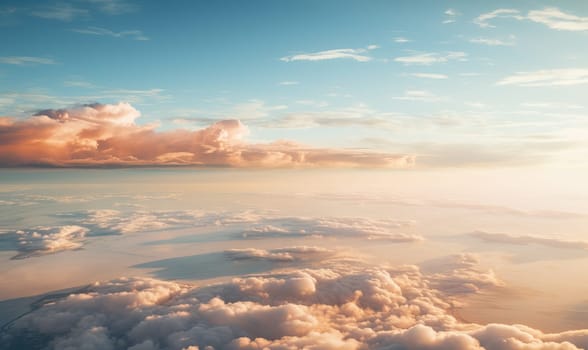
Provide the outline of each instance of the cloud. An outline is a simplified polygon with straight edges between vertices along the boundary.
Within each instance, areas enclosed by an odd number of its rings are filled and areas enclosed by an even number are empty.
[[[406,65],[431,65],[437,63],[444,63],[450,61],[466,61],[467,54],[463,52],[449,52],[444,54],[436,53],[427,53],[417,54],[409,56],[404,56],[395,58],[394,61],[402,63]]]
[[[441,101],[444,99],[428,91],[420,90],[408,90],[401,96],[396,96],[392,98],[398,100],[410,101],[431,102],[436,102]]]
[[[74,225],[69,226],[53,227],[39,227],[28,230],[19,230],[13,233],[3,234],[6,235],[14,235],[18,243],[17,249],[18,253],[11,259],[22,259],[30,257],[56,253],[61,251],[74,250],[81,248],[85,237],[88,232],[86,228]]]
[[[492,233],[481,231],[476,231],[468,235],[482,240],[486,242],[494,243],[518,245],[538,245],[562,249],[570,249],[588,251],[588,242],[582,241],[574,241],[557,238],[526,235],[514,235],[502,233]]]
[[[150,39],[139,30],[128,30],[119,32],[115,32],[111,30],[103,28],[97,27],[89,27],[84,29],[74,29],[73,31],[78,33],[91,35],[102,36],[108,36],[116,38],[130,38],[134,40],[145,41]]]
[[[82,0],[87,2],[96,6],[99,11],[111,15],[120,15],[122,14],[136,11],[138,8],[136,5],[132,4],[125,0]]]
[[[326,262],[322,268],[234,278],[231,282],[207,286],[198,286],[145,278],[123,278],[94,284],[64,297],[56,297],[11,324],[1,336],[7,346],[63,348],[106,349],[284,349],[307,348],[334,349],[383,349],[524,350],[577,350],[588,346],[588,330],[566,331],[560,333],[546,334],[526,326],[495,324],[481,325],[468,323],[453,316],[453,309],[459,305],[458,295],[477,293],[481,289],[494,287],[492,281],[470,256],[463,256],[444,267],[455,272],[426,274],[414,266],[384,267],[345,262]]]
[[[541,70],[530,72],[518,72],[513,75],[504,78],[496,83],[498,85],[512,85],[528,87],[555,86],[566,86],[584,84],[588,83],[588,69],[576,68],[566,68],[564,69],[553,69]]]
[[[277,84],[283,86],[299,85],[299,82],[297,81],[282,81]]]
[[[88,16],[89,12],[88,10],[74,7],[70,4],[66,3],[61,3],[51,7],[47,7],[32,11],[31,14],[33,16],[42,18],[46,19],[66,21],[71,21],[79,17],[83,17]]]
[[[380,46],[374,45],[370,45],[366,48],[354,49],[337,49],[321,51],[312,53],[300,54],[282,57],[281,60],[285,62],[302,61],[318,61],[338,59],[351,59],[360,62],[367,62],[372,60],[372,57],[365,54],[371,50],[376,49]]]
[[[22,56],[4,56],[0,58],[0,64],[23,65],[33,65],[42,64],[46,65],[55,64],[56,62],[52,59],[40,57]]]
[[[165,230],[169,231],[183,228],[198,227],[208,229],[217,240],[221,238],[247,240],[266,238],[291,238],[300,237],[311,238],[354,239],[380,240],[395,243],[409,243],[422,241],[423,237],[414,232],[413,222],[397,220],[382,220],[348,217],[307,217],[285,216],[256,212],[209,212],[197,210],[161,211],[132,210],[124,211],[109,209],[95,209],[55,214],[61,221],[60,226],[23,229],[0,233],[0,242],[4,242],[7,248],[18,252],[14,259],[22,259],[79,249],[97,237],[143,233]],[[248,250],[230,250],[225,253],[231,259],[297,260],[304,256],[326,257],[332,255],[330,251],[320,248],[303,246],[268,251],[260,249]],[[8,201],[5,205],[15,205]]]
[[[498,9],[496,10],[482,14],[476,18],[475,18],[473,22],[483,28],[493,28],[496,27],[488,22],[491,20],[497,18],[513,18],[521,20],[525,17],[520,15],[520,11],[513,9]]]
[[[409,75],[414,77],[428,79],[433,79],[437,80],[442,79],[448,79],[448,76],[444,74],[430,73],[413,73],[409,74]]]
[[[259,260],[275,262],[290,262],[299,260],[312,258],[315,259],[322,259],[334,254],[334,251],[325,248],[304,246],[295,246],[297,247],[281,248],[269,250],[252,248],[240,249],[233,249],[225,250],[225,256],[231,260]]]
[[[409,167],[415,162],[411,156],[387,154],[360,150],[312,148],[287,141],[281,141],[265,144],[248,144],[243,140],[249,129],[238,120],[223,120],[201,130],[178,130],[159,132],[154,124],[144,125],[134,124],[140,113],[127,102],[113,105],[94,104],[72,109],[44,110],[26,119],[0,117],[0,166],[17,166],[38,165],[62,167],[172,165],[252,167]]]
[[[473,38],[468,41],[472,43],[487,45],[490,46],[514,46],[515,44],[515,37],[513,36],[509,36],[511,37],[507,40],[496,39],[488,38]]]
[[[519,10],[511,9],[500,9],[487,13],[481,15],[474,20],[474,22],[483,28],[493,28],[496,27],[488,22],[495,18],[512,18],[518,20],[528,20],[537,23],[543,24],[552,29],[566,31],[584,31],[588,30],[588,17],[582,17],[574,15],[575,14],[566,13],[555,7],[547,7],[541,10],[532,10],[528,12],[526,16],[521,15]]]
[[[395,37],[394,39],[393,37],[393,41],[396,43],[400,43],[401,44],[410,42],[413,41],[404,37]]]
[[[456,22],[456,19],[460,14],[457,10],[450,8],[444,12],[444,16],[445,18],[442,23],[444,24],[448,24]]]
[[[552,29],[571,31],[584,31],[588,30],[588,17],[581,17],[571,14],[563,12],[557,8],[549,7],[542,10],[537,10],[529,11],[527,18],[534,22],[543,24]]]

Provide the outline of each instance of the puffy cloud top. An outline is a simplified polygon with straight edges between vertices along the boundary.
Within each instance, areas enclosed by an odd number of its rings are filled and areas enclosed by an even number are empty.
[[[479,276],[484,274],[470,255],[452,258],[449,272],[426,275],[413,265],[387,268],[365,266],[355,263],[331,263],[321,269],[307,269],[290,273],[241,277],[224,284],[201,287],[144,278],[124,278],[96,284],[43,306],[15,322],[2,337],[5,344],[27,348],[47,347],[51,349],[83,348],[88,349],[390,349],[513,350],[533,349],[576,350],[588,346],[588,329],[549,334],[521,325],[488,324],[480,325],[463,322],[453,316],[452,311],[456,301],[454,293],[475,293],[477,288],[455,288],[460,284],[488,288],[492,287],[488,280]],[[298,247],[292,251],[306,250]]]
[[[76,166],[194,165],[209,166],[258,167],[329,167],[333,166],[356,167],[410,167],[415,160],[412,156],[388,154],[354,150],[318,149],[283,141],[266,144],[248,144],[242,139],[249,131],[239,120],[223,120],[197,131],[181,129],[162,132],[156,130],[156,125],[139,125],[134,123],[141,113],[127,103],[119,103],[114,105],[93,104],[71,109],[44,110],[26,119],[0,117],[0,166],[46,165],[71,167]]]

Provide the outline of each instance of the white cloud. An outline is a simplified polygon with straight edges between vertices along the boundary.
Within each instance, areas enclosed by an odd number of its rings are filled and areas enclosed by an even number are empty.
[[[97,27],[89,27],[84,29],[74,29],[73,31],[78,33],[91,35],[102,36],[108,36],[116,38],[123,38],[127,37],[134,40],[145,41],[150,39],[139,30],[129,30],[117,32],[108,29]]]
[[[123,278],[94,284],[80,291],[41,306],[19,319],[6,330],[2,340],[9,347],[18,344],[22,347],[32,344],[52,348],[117,349],[272,349],[318,348],[327,350],[352,349],[504,350],[576,350],[588,346],[588,329],[549,334],[521,325],[514,326],[498,324],[480,325],[458,320],[454,315],[454,309],[460,305],[456,296],[502,287],[491,271],[482,270],[472,255],[462,255],[435,262],[437,270],[428,275],[415,266],[386,267],[365,265],[359,262],[325,261],[321,269],[304,269],[292,272],[236,278],[227,283],[209,286],[196,286],[145,278]]]
[[[543,24],[552,29],[568,31],[584,31],[588,30],[588,17],[581,17],[570,13],[566,13],[555,7],[548,7],[541,10],[532,10],[528,12],[526,16],[520,14],[520,11],[513,9],[498,9],[494,11],[480,15],[473,22],[484,28],[493,28],[496,27],[488,22],[491,20],[497,18],[512,18],[518,20],[529,20],[533,22]]]
[[[520,11],[513,9],[499,9],[486,13],[482,14],[476,18],[475,18],[473,22],[483,28],[494,28],[495,26],[489,23],[489,19],[490,20],[497,18],[514,18],[519,20],[524,19],[524,16],[519,15]]]
[[[457,16],[461,15],[460,14],[457,10],[450,8],[444,12],[445,19],[441,22],[444,24],[446,24],[455,23],[456,21]]]
[[[392,40],[396,43],[400,43],[401,44],[410,42],[413,41],[404,37],[396,37]]]
[[[297,85],[301,84],[297,81],[282,81],[278,83],[278,85],[287,86],[293,85]]]
[[[14,233],[16,237],[18,244],[17,248],[18,254],[13,257],[13,259],[22,259],[30,257],[56,253],[58,252],[78,249],[82,247],[85,237],[88,232],[86,228],[74,225],[55,227],[39,227],[28,230],[19,230]]]
[[[486,45],[491,46],[513,46],[516,44],[514,36],[510,36],[508,40],[497,39],[493,38],[481,38],[483,37],[469,39],[469,42],[473,43]]]
[[[269,250],[252,248],[225,250],[225,256],[231,260],[260,260],[278,262],[288,262],[300,260],[317,259],[324,259],[335,253],[335,251],[320,247],[300,246],[295,247],[281,248]]]
[[[444,74],[430,73],[412,73],[408,75],[419,78],[432,79],[438,80],[441,79],[446,79],[449,77],[448,76]]]
[[[588,17],[581,17],[571,14],[563,12],[557,8],[549,7],[542,10],[537,10],[529,11],[527,18],[534,22],[543,24],[552,29],[571,31],[584,31],[588,30]]]
[[[65,3],[60,3],[54,6],[42,8],[31,12],[32,16],[48,19],[66,21],[71,21],[79,17],[83,17],[88,15],[89,11],[85,9],[76,8],[69,4]]]
[[[0,58],[0,64],[22,65],[49,64],[55,64],[56,62],[52,59],[40,57],[22,56],[4,56]]]
[[[406,90],[402,96],[396,96],[392,98],[398,100],[412,101],[431,102],[435,102],[442,101],[443,98],[432,93],[428,91],[420,90]]]
[[[417,54],[409,56],[404,56],[395,58],[394,61],[402,63],[408,65],[429,65],[437,63],[443,63],[454,60],[459,61],[467,61],[467,54],[463,52],[449,52],[444,54],[436,53],[427,53]]]
[[[564,86],[584,84],[588,83],[588,69],[572,68],[568,68],[564,69],[552,69],[529,72],[518,72],[513,75],[504,78],[496,83],[498,85],[513,85],[530,87],[551,86]]]
[[[285,62],[302,61],[318,61],[338,59],[349,59],[354,60],[360,62],[367,62],[372,60],[372,57],[367,55],[369,50],[377,49],[380,46],[374,45],[370,45],[366,48],[354,49],[338,49],[328,50],[311,53],[298,54],[289,56],[282,57],[281,60]]]
[[[89,3],[93,4],[97,7],[99,11],[111,15],[118,15],[130,12],[133,12],[137,10],[137,5],[132,4],[125,0],[83,0]]]

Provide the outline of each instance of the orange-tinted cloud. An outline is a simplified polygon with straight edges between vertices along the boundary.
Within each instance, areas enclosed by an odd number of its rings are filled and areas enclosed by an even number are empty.
[[[170,131],[157,131],[155,124],[139,125],[134,122],[141,114],[127,102],[114,105],[92,104],[73,109],[53,110],[44,110],[24,120],[5,117],[0,117],[0,166],[13,166],[40,165],[72,167],[82,166],[195,165],[245,167],[394,167],[401,168],[413,166],[414,160],[413,156],[379,153],[365,151],[310,148],[293,142],[281,141],[265,144],[248,144],[243,139],[249,130],[238,120],[222,120],[206,128],[196,131],[181,129]]]

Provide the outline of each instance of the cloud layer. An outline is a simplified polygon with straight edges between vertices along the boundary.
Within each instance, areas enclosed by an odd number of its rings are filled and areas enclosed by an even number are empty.
[[[45,346],[50,349],[80,348],[89,349],[290,349],[383,349],[524,350],[573,350],[588,346],[588,329],[549,334],[521,325],[488,324],[480,325],[463,322],[454,317],[451,310],[457,305],[454,296],[474,293],[480,288],[494,288],[497,284],[483,277],[485,273],[467,256],[462,256],[446,267],[451,271],[427,275],[414,266],[374,267],[353,263],[330,263],[319,269],[306,269],[295,272],[270,275],[245,276],[224,284],[202,287],[144,278],[124,278],[92,285],[86,289],[46,304],[15,322],[2,337],[5,344],[27,348]],[[461,288],[471,285],[477,288]]]
[[[70,167],[83,166],[137,166],[190,165],[213,166],[253,167],[410,167],[414,162],[413,156],[388,154],[357,150],[320,149],[307,147],[288,141],[282,141],[266,144],[248,144],[242,139],[249,131],[239,120],[222,120],[204,129],[194,131],[182,129],[162,132],[156,131],[156,125],[138,125],[134,123],[141,113],[126,102],[114,105],[93,104],[74,109],[44,110],[29,118],[22,120],[6,117],[0,118],[0,166],[16,166],[37,165]]]
[[[238,240],[272,238],[320,238],[327,237],[336,239],[357,238],[372,240],[383,240],[394,243],[407,243],[423,241],[423,237],[413,232],[412,222],[395,220],[379,220],[349,217],[305,217],[270,215],[252,212],[209,212],[197,210],[163,211],[121,211],[110,209],[101,209],[57,214],[59,218],[64,221],[64,225],[51,227],[37,227],[9,232],[0,233],[0,241],[18,252],[12,259],[21,259],[79,249],[85,244],[91,241],[92,237],[141,233],[163,230],[171,230],[190,227],[198,227],[210,229],[216,239]],[[328,252],[300,247],[293,250],[259,251],[261,250],[228,251],[227,255],[236,259],[267,258],[296,260],[298,253],[313,253],[320,254]]]

